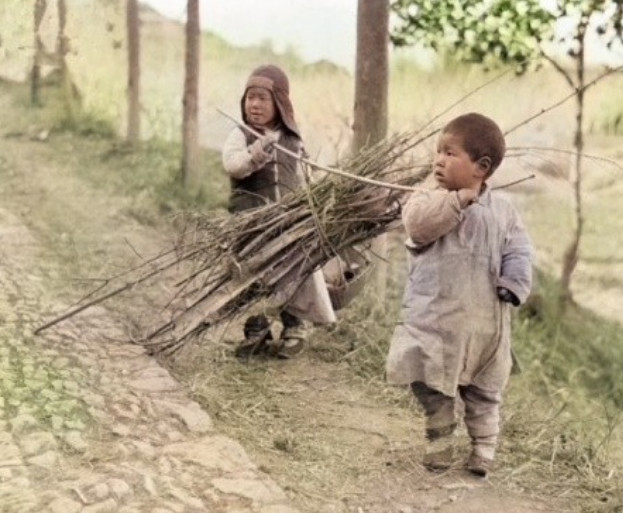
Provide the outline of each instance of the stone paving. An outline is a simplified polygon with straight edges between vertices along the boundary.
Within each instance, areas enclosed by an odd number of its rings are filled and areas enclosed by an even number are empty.
[[[41,312],[59,311],[60,305],[54,305],[53,292],[46,289],[45,273],[55,273],[52,268],[42,270],[37,241],[17,216],[0,209],[0,412],[0,512],[5,513],[183,513],[204,512],[227,513],[296,513],[282,489],[256,467],[239,443],[215,431],[209,415],[191,400],[172,376],[140,347],[123,342],[123,328],[115,323],[104,308],[95,307],[86,315],[77,316],[35,336],[32,330],[42,322]]]

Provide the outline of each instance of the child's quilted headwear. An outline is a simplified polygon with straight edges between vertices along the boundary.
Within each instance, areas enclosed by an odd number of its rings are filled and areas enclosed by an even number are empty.
[[[271,92],[282,121],[286,128],[293,133],[300,137],[299,129],[295,121],[293,107],[289,98],[289,81],[285,73],[278,67],[274,65],[262,65],[253,71],[247,81],[241,103],[243,121],[247,123],[244,107],[244,101],[247,90],[251,87],[263,87]]]

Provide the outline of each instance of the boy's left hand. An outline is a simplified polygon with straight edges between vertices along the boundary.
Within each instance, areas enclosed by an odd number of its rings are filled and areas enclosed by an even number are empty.
[[[497,293],[498,297],[501,301],[510,303],[514,306],[519,306],[520,302],[516,295],[505,287],[497,287]]]

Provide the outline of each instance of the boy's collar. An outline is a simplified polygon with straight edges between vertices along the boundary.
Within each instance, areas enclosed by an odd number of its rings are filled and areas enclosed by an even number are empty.
[[[475,203],[486,206],[490,205],[491,201],[491,190],[487,183],[483,183],[481,191],[478,197],[474,202]]]

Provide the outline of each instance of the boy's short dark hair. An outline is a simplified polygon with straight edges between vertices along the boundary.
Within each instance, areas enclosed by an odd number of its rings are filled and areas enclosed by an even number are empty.
[[[504,136],[498,125],[491,119],[483,115],[476,113],[469,113],[453,119],[443,128],[443,133],[451,133],[462,138],[464,148],[474,162],[481,158],[486,156],[491,159],[491,168],[488,175],[490,175],[497,169],[503,159],[505,153],[506,147]]]

